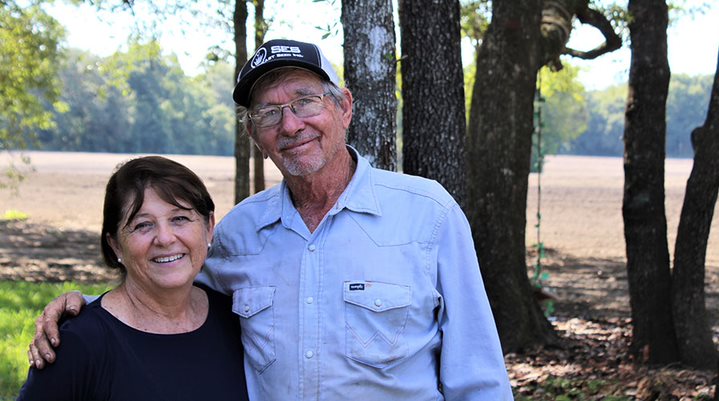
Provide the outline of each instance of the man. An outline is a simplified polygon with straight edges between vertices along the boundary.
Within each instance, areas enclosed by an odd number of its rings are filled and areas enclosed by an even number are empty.
[[[365,159],[345,143],[345,132],[351,122],[353,99],[349,90],[339,87],[337,75],[316,45],[288,40],[274,40],[263,44],[241,71],[233,95],[249,133],[259,150],[276,164],[285,178],[281,184],[244,200],[230,211],[217,226],[210,256],[199,280],[233,297],[233,309],[241,320],[247,380],[251,400],[512,400],[512,395],[493,318],[482,282],[467,219],[451,196],[437,182],[372,168]],[[30,359],[42,363],[39,355],[51,352],[42,330],[57,341],[57,330],[41,316]],[[80,306],[76,298],[62,297],[44,311],[48,318]]]

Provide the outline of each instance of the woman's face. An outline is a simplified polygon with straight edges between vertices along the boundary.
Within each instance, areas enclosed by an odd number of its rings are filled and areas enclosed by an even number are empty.
[[[151,292],[174,289],[191,285],[205,261],[214,226],[214,216],[206,223],[204,218],[194,210],[185,210],[162,200],[152,188],[146,188],[144,194],[144,201],[138,213],[129,221],[123,220],[116,238],[108,238],[109,242],[127,270],[127,282]]]

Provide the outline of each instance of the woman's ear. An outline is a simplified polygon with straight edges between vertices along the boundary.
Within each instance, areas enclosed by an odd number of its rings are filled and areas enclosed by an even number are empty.
[[[122,251],[117,241],[113,236],[108,233],[106,233],[106,239],[108,243],[112,249],[119,261],[122,255]]]
[[[214,212],[210,212],[210,215],[208,221],[208,244],[212,242],[214,233],[215,221],[215,216]]]

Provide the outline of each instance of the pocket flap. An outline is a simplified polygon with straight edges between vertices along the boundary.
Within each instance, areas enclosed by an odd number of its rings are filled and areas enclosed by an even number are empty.
[[[344,284],[344,289],[343,293],[344,301],[373,311],[380,312],[392,309],[409,306],[411,303],[411,289],[409,286],[379,282],[365,281],[346,281]]]
[[[275,287],[251,287],[249,288],[241,288],[234,291],[233,296],[233,303],[232,308],[233,312],[242,317],[248,318],[272,306]]]

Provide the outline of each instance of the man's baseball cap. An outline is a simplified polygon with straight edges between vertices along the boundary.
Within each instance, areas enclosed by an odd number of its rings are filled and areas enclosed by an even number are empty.
[[[322,78],[332,82],[339,87],[339,78],[330,63],[316,45],[308,43],[284,39],[278,39],[269,41],[260,46],[250,60],[244,65],[239,74],[233,93],[233,98],[236,103],[245,107],[249,107],[251,92],[256,81],[265,74],[277,68],[290,66],[303,68],[318,74]]]

